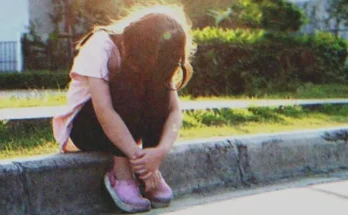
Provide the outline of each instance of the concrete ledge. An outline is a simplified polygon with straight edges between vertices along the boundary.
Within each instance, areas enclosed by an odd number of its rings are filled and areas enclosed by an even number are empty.
[[[267,183],[274,180],[303,175],[310,173],[327,173],[331,171],[348,168],[348,144],[346,144],[341,139],[334,142],[329,142],[324,139],[324,134],[320,132],[312,132],[299,135],[288,134],[249,138],[241,140],[233,140],[237,146],[240,156],[241,169],[244,182],[249,183]]]
[[[348,144],[338,138],[330,142],[324,139],[324,132],[335,133],[343,133],[348,132],[348,127],[343,128],[274,134],[268,134],[203,140],[179,144],[175,146],[162,165],[161,170],[168,183],[172,186],[176,197],[193,193],[208,191],[220,187],[229,187],[242,188],[249,185],[270,183],[280,179],[305,175],[309,173],[323,173],[348,168]],[[113,204],[103,187],[102,178],[104,174],[112,165],[112,160],[110,156],[97,153],[76,153],[72,154],[60,154],[34,158],[27,160],[0,161],[0,214],[93,214],[110,211],[117,212],[118,210]]]
[[[26,195],[24,191],[21,174],[15,164],[4,162],[0,163],[0,214],[25,214],[27,211],[27,202]]]
[[[237,187],[241,185],[241,178],[238,163],[238,154],[236,146],[227,140],[218,140],[220,141],[208,142],[202,142],[198,144],[188,144],[176,146],[163,163],[161,167],[161,171],[173,189],[174,193],[176,196],[188,194],[195,192],[199,192],[214,188],[218,186],[232,186]]]

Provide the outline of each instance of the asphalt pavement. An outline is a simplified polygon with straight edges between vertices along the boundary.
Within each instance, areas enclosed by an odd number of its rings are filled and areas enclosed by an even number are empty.
[[[207,195],[196,195],[174,201],[170,208],[164,209],[156,209],[144,214],[182,215],[204,215],[208,214],[219,215],[255,215],[259,214],[276,215],[326,215],[330,214],[337,215],[344,215],[348,214],[348,172],[340,176],[339,175],[326,177],[312,177],[299,179],[295,181],[282,183],[274,185],[254,188],[250,189],[234,191],[233,190],[225,191],[221,190],[215,194]]]
[[[242,99],[235,99],[231,100],[202,101],[181,101],[181,108],[184,110],[201,110],[210,109],[233,108],[264,107],[280,106],[295,105],[307,105],[330,104],[348,104],[348,99]],[[0,120],[32,119],[43,118],[50,118],[58,114],[66,112],[67,106],[57,106],[55,107],[40,107],[18,108],[10,108],[0,109]],[[38,90],[34,89],[32,90],[0,90],[0,98],[30,98],[34,97],[39,98],[44,98],[48,95],[65,95],[66,90]]]
[[[202,110],[211,109],[232,108],[230,109],[237,108],[260,107],[265,107],[295,105],[302,105],[337,104],[348,104],[348,99],[272,99],[268,100],[264,99],[236,100],[227,100],[205,101],[182,101],[181,106],[182,110]],[[10,108],[0,109],[0,120],[30,119],[45,118],[50,118],[58,114],[66,112],[65,111],[70,108],[66,106],[58,106],[54,107],[40,107],[18,108]]]

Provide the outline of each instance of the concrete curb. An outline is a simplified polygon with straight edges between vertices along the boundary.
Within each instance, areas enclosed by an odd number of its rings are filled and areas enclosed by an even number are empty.
[[[242,188],[248,185],[270,183],[280,179],[301,176],[311,173],[324,173],[348,168],[348,146],[339,134],[348,134],[348,127],[345,128],[283,133],[221,138],[213,140],[202,140],[176,146],[161,165],[161,170],[168,183],[172,186],[176,197],[189,194],[208,191],[220,187],[229,187]],[[77,153],[73,154],[60,154],[34,158],[29,160],[5,161],[0,162],[0,214],[93,214],[110,211],[116,212],[118,211],[103,188],[102,179],[104,173],[111,167],[112,161],[110,156],[94,153]],[[329,133],[338,136],[330,141],[324,140]]]

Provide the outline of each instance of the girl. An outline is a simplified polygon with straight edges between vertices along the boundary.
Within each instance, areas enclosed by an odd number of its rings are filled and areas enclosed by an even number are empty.
[[[67,97],[69,110],[64,114],[54,117],[53,122],[54,136],[60,144],[63,152],[72,151],[78,149],[84,151],[100,151],[112,153],[114,157],[114,166],[104,177],[105,186],[118,207],[128,212],[135,212],[148,211],[151,207],[159,207],[168,206],[173,196],[172,191],[160,174],[158,168],[165,155],[169,152],[177,136],[182,120],[178,97],[176,90],[181,89],[190,79],[192,72],[189,60],[193,52],[193,47],[189,25],[182,8],[165,6],[154,6],[149,8],[137,9],[128,16],[108,26],[98,27],[81,40],[77,47],[79,52],[75,59],[70,75],[71,81]],[[138,185],[134,173],[145,183],[145,192],[144,197],[140,194]],[[176,83],[174,78],[182,75],[181,81]],[[138,146],[141,142],[142,148]]]

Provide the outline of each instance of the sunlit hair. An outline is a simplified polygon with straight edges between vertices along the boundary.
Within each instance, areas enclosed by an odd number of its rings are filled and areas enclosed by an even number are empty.
[[[127,15],[119,20],[113,21],[109,26],[96,26],[93,32],[103,30],[112,36],[123,35],[122,46],[124,55],[122,61],[122,67],[127,70],[132,70],[126,72],[133,72],[137,75],[145,75],[151,72],[162,78],[157,81],[164,81],[172,89],[180,89],[184,87],[192,76],[193,69],[190,63],[191,58],[195,51],[195,46],[190,33],[191,29],[191,24],[186,16],[182,7],[175,5],[155,5],[147,7],[137,5],[131,9]],[[78,50],[84,43],[87,38],[83,38],[77,46]]]

